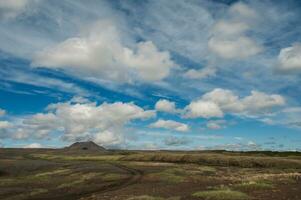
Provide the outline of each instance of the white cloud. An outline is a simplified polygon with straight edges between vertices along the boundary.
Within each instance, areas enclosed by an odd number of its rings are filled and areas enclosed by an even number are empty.
[[[249,18],[256,18],[258,15],[255,10],[251,8],[245,4],[241,2],[237,2],[239,3],[236,3],[230,7],[230,12],[235,15],[238,15]]]
[[[301,113],[301,107],[290,107],[283,109],[282,112],[285,113]]]
[[[208,121],[206,125],[207,127],[208,128],[214,130],[216,130],[224,128],[226,124],[226,121],[224,120],[211,120],[209,121]]]
[[[69,141],[74,141],[91,139],[100,144],[106,146],[114,145],[123,142],[124,126],[133,120],[140,119],[146,119],[155,116],[155,111],[147,111],[132,103],[124,103],[120,102],[110,103],[104,103],[98,106],[96,103],[85,100],[77,98],[67,102],[51,104],[47,107],[47,113],[38,113],[34,115],[25,117],[21,123],[15,124],[11,130],[11,137],[18,139],[24,139],[30,137],[43,138],[48,137],[52,133],[62,133],[62,139]]]
[[[44,76],[39,75],[28,71],[25,72],[20,70],[11,69],[11,70],[0,71],[3,73],[3,80],[11,81],[17,83],[27,84],[35,86],[40,87],[48,88],[56,90],[73,94],[81,95],[86,96],[91,96],[91,92],[71,82],[66,81],[55,78]]]
[[[23,12],[30,1],[31,0],[0,0],[0,18],[9,19],[9,18],[13,18],[17,16]]]
[[[150,127],[156,128],[160,128],[176,130],[176,131],[185,132],[189,131],[189,126],[186,124],[171,120],[165,120],[159,119],[159,120],[151,124],[150,123]]]
[[[262,118],[264,119],[260,119],[260,121],[268,125],[274,125],[275,123],[272,119],[268,118]]]
[[[177,0],[171,1],[147,1],[147,9],[137,6],[133,6],[132,2],[123,1],[122,5],[133,14],[134,20],[144,25],[137,31],[142,38],[147,38],[155,41],[158,46],[166,48],[180,55],[195,61],[200,61],[205,54],[207,54],[207,50],[206,45],[208,37],[208,31],[214,20],[214,17],[208,8],[211,3],[203,1],[200,5],[198,2]],[[140,13],[144,13],[142,19]],[[178,29],[180,25],[182,28]],[[147,26],[147,29],[143,28]],[[153,30],[155,31],[148,31]]]
[[[249,38],[244,36],[240,36],[240,37],[234,39],[230,38],[226,38],[212,37],[209,41],[208,45],[210,50],[218,55],[223,58],[228,59],[243,59],[257,54],[262,51],[262,48],[256,44],[256,42]]]
[[[186,112],[183,117],[195,118],[200,117],[206,118],[217,117],[222,117],[224,113],[236,114],[240,115],[251,116],[263,115],[271,113],[275,107],[276,108],[285,105],[285,98],[280,95],[276,94],[267,94],[262,92],[256,91],[251,91],[251,95],[241,98],[233,93],[232,91],[218,88],[216,88],[210,92],[206,93],[198,100],[192,102],[185,108]]]
[[[48,108],[54,112],[64,130],[64,138],[68,140],[75,140],[80,139],[83,137],[87,137],[92,135],[96,135],[96,140],[105,142],[113,141],[108,139],[110,136],[112,139],[112,134],[116,135],[115,137],[119,137],[118,135],[122,133],[122,129],[125,124],[132,120],[139,119],[144,119],[152,117],[155,115],[155,111],[145,111],[141,108],[137,106],[132,103],[126,103],[118,102],[110,104],[104,103],[98,106],[94,103],[88,102],[90,103],[76,103],[74,104],[66,103],[50,105]],[[110,144],[108,143],[103,143],[103,145]],[[104,134],[104,137],[99,135]]]
[[[70,38],[54,46],[37,53],[33,60],[32,65],[53,68],[62,68],[71,73],[88,78],[95,78],[111,80],[121,82],[131,82],[135,80],[146,81],[150,82],[164,79],[169,75],[171,68],[175,66],[168,52],[164,51],[159,51],[155,45],[150,41],[136,43],[134,49],[131,49],[123,45],[121,36],[115,25],[111,20],[97,22],[86,36]]]
[[[225,36],[228,36],[239,35],[243,33],[249,29],[250,28],[249,25],[243,22],[238,21],[238,22],[229,21],[223,20],[221,20],[217,22],[213,28],[213,29],[214,34],[221,34]]]
[[[210,67],[206,67],[198,70],[192,69],[191,69],[187,71],[184,75],[184,77],[191,79],[203,79],[217,75],[216,74],[216,68]]]
[[[239,101],[239,97],[235,95],[232,91],[219,88],[217,88],[205,94],[202,97],[202,99],[206,101],[213,102],[219,106],[220,108],[226,112],[238,112],[242,110],[242,106]]]
[[[213,102],[206,101],[200,100],[199,100],[191,102],[186,108],[185,107],[186,113],[184,116],[184,117],[189,118],[196,118],[200,117],[204,118],[219,117],[223,117],[223,112],[217,104]]]
[[[106,144],[113,145],[120,144],[124,139],[122,135],[121,134],[117,134],[108,130],[104,130],[106,131],[100,132],[95,134],[94,139],[95,142],[99,144],[106,145]]]
[[[160,100],[156,102],[155,107],[156,110],[158,111],[170,113],[176,113],[179,111],[176,108],[175,102],[172,102],[168,100],[164,99],[160,99]]]
[[[22,148],[42,148],[42,145],[38,143],[31,143],[33,144],[26,145]]]
[[[6,121],[0,121],[0,140],[1,138],[5,138],[9,137],[9,133],[8,131],[12,126],[12,124],[10,122]]]
[[[6,121],[0,121],[0,129],[4,129],[9,128],[12,126],[10,122]]]
[[[280,64],[279,68],[281,71],[288,72],[293,72],[291,73],[297,72],[301,72],[301,45],[300,43],[296,43],[290,47],[284,48],[280,51],[278,58]]]
[[[301,125],[301,107],[287,107],[277,112],[272,115],[265,118],[261,118],[260,121],[266,124],[271,125],[278,125],[287,126],[287,127],[300,129]]]
[[[6,111],[5,110],[0,108],[0,117],[4,116],[6,113]]]
[[[242,17],[248,18],[252,18],[257,15],[255,11],[250,8],[245,4],[239,3],[235,4],[229,8],[229,12],[233,14],[231,19],[224,20],[224,18],[216,23],[212,30],[212,37],[209,39],[208,44],[209,50],[221,57],[225,59],[244,59],[257,54],[261,52],[263,49],[259,44],[250,37],[246,36],[245,32],[251,29],[248,20],[243,20]]]
[[[251,95],[246,97],[241,100],[241,102],[244,108],[245,112],[252,114],[255,113],[264,113],[275,107],[285,105],[285,100],[282,96],[277,94],[273,94],[269,95],[265,93],[257,91],[251,91]]]
[[[240,141],[244,139],[241,137],[234,137],[235,140],[239,140]]]

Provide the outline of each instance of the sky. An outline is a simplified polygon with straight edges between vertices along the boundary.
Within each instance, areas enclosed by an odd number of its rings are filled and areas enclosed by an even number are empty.
[[[84,1],[76,0],[0,0],[0,147],[49,148],[60,148],[78,141],[90,140],[107,148],[155,150],[159,149],[200,150],[223,149],[237,151],[269,150],[278,151],[301,151],[301,3],[297,0],[264,0],[241,1],[231,0],[160,0],[156,1],[144,0],[88,0]]]

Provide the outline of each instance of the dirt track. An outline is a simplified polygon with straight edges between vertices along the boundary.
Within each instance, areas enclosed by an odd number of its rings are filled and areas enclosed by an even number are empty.
[[[143,175],[143,171],[133,168],[128,167],[124,165],[115,163],[106,163],[112,166],[112,168],[117,168],[123,171],[127,174],[130,175],[126,178],[118,180],[120,181],[115,181],[111,183],[103,185],[95,190],[74,195],[75,194],[61,193],[56,194],[53,196],[48,198],[43,197],[43,200],[52,199],[55,197],[57,199],[63,199],[68,200],[68,199],[72,200],[76,199],[85,200],[94,200],[99,199],[103,200],[110,199],[112,198],[105,195],[110,192],[119,190],[127,187],[138,182],[139,182]],[[23,157],[29,160],[40,160],[29,155],[26,155]],[[31,198],[35,200],[39,200],[39,198]]]
[[[96,192],[92,194],[84,196],[79,199],[84,200],[91,200],[100,199],[104,200],[107,199],[111,199],[111,197],[106,196],[107,191],[108,192],[115,191],[120,189],[125,188],[128,186],[136,183],[139,182],[143,175],[143,171],[136,169],[128,167],[124,165],[113,163],[111,163],[111,165],[127,172],[131,175],[129,178],[124,179],[120,181],[103,187]]]

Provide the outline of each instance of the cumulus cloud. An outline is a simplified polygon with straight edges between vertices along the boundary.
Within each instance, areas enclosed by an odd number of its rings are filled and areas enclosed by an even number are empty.
[[[147,111],[132,103],[124,103],[120,102],[110,103],[102,103],[101,105],[97,105],[96,103],[81,99],[77,101],[78,98],[67,102],[52,104],[48,106],[45,113],[40,113],[24,118],[21,124],[16,124],[12,131],[12,137],[19,139],[24,139],[30,137],[35,137],[44,138],[55,132],[62,133],[62,139],[69,141],[75,141],[91,139],[100,144],[105,146],[118,144],[122,142],[124,126],[133,120],[142,119],[146,119],[155,116],[155,111]]]
[[[280,51],[278,58],[280,64],[279,68],[281,71],[288,72],[293,72],[291,73],[297,72],[301,72],[301,45],[300,43],[296,43],[290,47],[284,48]]]
[[[226,20],[222,19],[216,23],[212,30],[212,37],[209,39],[208,44],[209,50],[210,50],[217,55],[225,59],[244,59],[257,54],[261,52],[263,48],[255,41],[251,37],[246,36],[245,32],[249,30],[250,26],[248,20],[242,20],[242,17],[247,18],[252,18],[256,16],[256,12],[250,8],[245,4],[241,3],[237,3],[230,7],[228,11],[232,14],[232,18]]]
[[[42,145],[38,143],[31,143],[33,144],[26,145],[22,148],[42,148]]]
[[[200,117],[204,118],[219,117],[223,117],[223,112],[217,104],[213,102],[208,101],[198,100],[199,101],[194,101],[189,104],[186,108],[186,113],[184,116],[188,118],[196,118]]]
[[[52,68],[62,68],[71,73],[78,74],[87,78],[93,78],[111,80],[121,82],[131,82],[136,80],[152,82],[161,80],[167,77],[170,73],[171,68],[175,66],[168,51],[160,51],[151,41],[139,42],[132,49],[124,45],[123,46],[121,35],[114,23],[114,22],[108,20],[106,21],[101,21],[95,24],[88,34],[81,37],[70,38],[54,46],[37,53],[36,54],[31,65]]]
[[[217,88],[205,94],[200,98],[206,101],[212,102],[219,106],[222,110],[229,111],[239,111],[243,108],[241,108],[241,104],[239,102],[239,97],[232,92],[231,90],[227,90],[219,88]]]
[[[119,144],[124,141],[123,135],[114,133],[114,132],[107,130],[100,132],[95,134],[94,139],[95,142],[99,144],[106,144],[115,145]]]
[[[251,91],[251,95],[241,98],[233,93],[232,91],[219,88],[216,88],[210,92],[206,93],[198,100],[191,102],[185,109],[186,113],[184,115],[185,117],[192,118],[202,117],[205,118],[218,117],[222,117],[226,113],[242,115],[249,116],[254,116],[268,114],[272,112],[274,108],[276,108],[285,105],[285,98],[280,95],[276,94],[267,94],[262,92],[256,91]]]
[[[206,67],[198,70],[192,69],[191,69],[186,72],[185,71],[184,77],[191,79],[203,79],[217,75],[216,74],[216,68],[210,67]]]
[[[165,99],[160,99],[160,100],[156,102],[155,107],[156,110],[162,112],[172,113],[176,113],[179,111],[176,108],[175,102],[170,101]]]
[[[155,128],[159,128],[170,129],[175,130],[181,132],[185,132],[189,131],[190,127],[186,124],[171,120],[165,120],[159,119],[159,120],[151,124],[150,123],[150,127]]]
[[[241,101],[243,108],[243,112],[250,113],[250,114],[263,113],[267,112],[271,109],[275,107],[281,106],[285,105],[285,98],[280,95],[276,94],[269,95],[265,93],[257,91],[251,91],[251,95],[244,98]]]

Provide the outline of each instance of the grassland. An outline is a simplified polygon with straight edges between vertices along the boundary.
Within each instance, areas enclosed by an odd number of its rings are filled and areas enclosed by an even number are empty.
[[[219,151],[203,152],[137,151],[108,151],[101,153],[87,152],[68,152],[63,150],[35,149],[22,150],[18,149],[0,149],[0,199],[12,200],[39,199],[73,199],[92,200],[96,199],[107,200],[206,200],[243,200],[247,199],[254,200],[264,200],[268,199],[279,200],[301,200],[301,153],[286,153],[252,152],[243,153]]]

